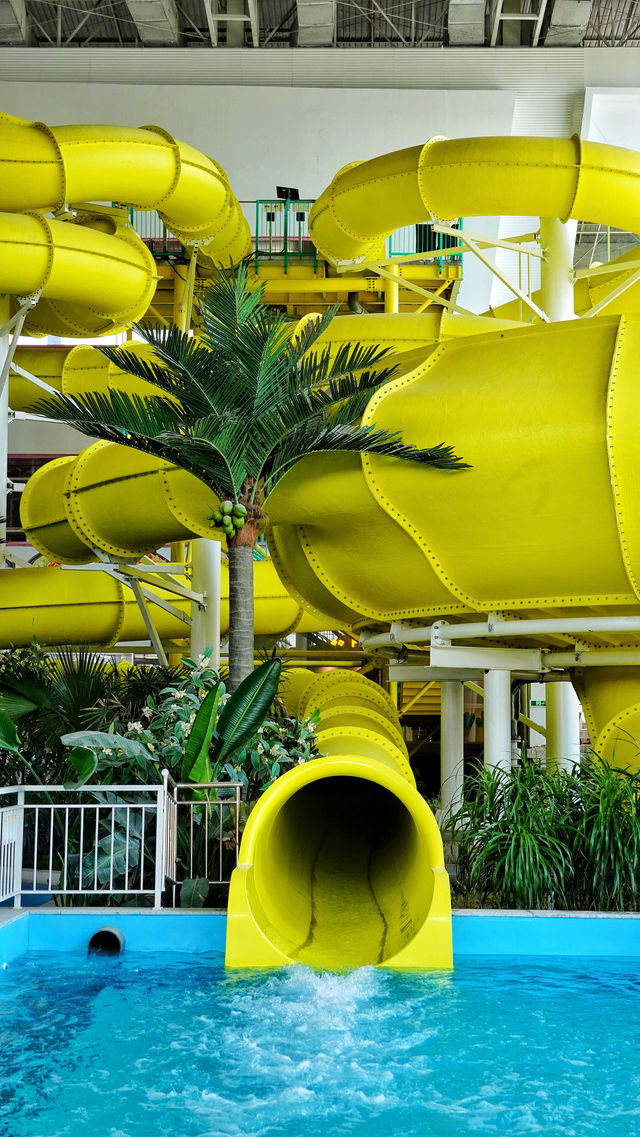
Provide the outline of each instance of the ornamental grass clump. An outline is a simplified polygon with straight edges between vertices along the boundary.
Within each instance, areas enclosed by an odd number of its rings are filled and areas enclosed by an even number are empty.
[[[509,771],[480,769],[467,783],[463,805],[446,819],[446,827],[458,848],[457,903],[506,908],[623,911],[640,911],[640,774],[609,767],[592,758],[570,772],[558,771],[548,774],[538,765],[526,765]]]

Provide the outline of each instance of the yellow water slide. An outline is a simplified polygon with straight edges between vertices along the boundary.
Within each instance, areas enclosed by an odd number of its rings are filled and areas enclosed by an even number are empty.
[[[317,739],[323,757],[299,766],[279,778],[253,808],[242,839],[238,865],[232,875],[228,909],[226,963],[232,967],[272,967],[299,962],[332,969],[372,965],[401,968],[448,968],[452,963],[450,894],[441,838],[434,816],[416,788],[394,706],[383,690],[360,674],[339,672],[317,675],[302,670],[289,673],[282,693],[291,712],[303,719],[314,712],[320,717]]]
[[[250,230],[223,170],[216,162],[156,126],[135,128],[81,125],[50,127],[0,114],[0,245],[4,253],[0,262],[0,294],[11,295],[15,307],[19,298],[40,297],[26,321],[24,333],[84,337],[106,334],[124,328],[146,313],[156,288],[156,267],[150,252],[129,226],[125,210],[118,215],[93,204],[111,200],[142,210],[157,210],[167,226],[187,247],[197,245],[201,262],[228,265],[251,251]]]
[[[615,300],[618,313],[580,321],[508,330],[440,343],[416,366],[409,365],[371,400],[363,420],[400,431],[409,442],[422,446],[446,439],[474,468],[457,475],[371,457],[307,458],[281,482],[269,499],[270,545],[286,586],[343,623],[386,623],[398,619],[459,618],[492,610],[520,617],[559,615],[637,615],[640,611],[640,473],[635,426],[640,408],[639,364],[640,332],[636,293],[631,287]],[[481,138],[433,141],[343,169],[312,209],[311,236],[326,257],[343,266],[364,262],[383,236],[400,225],[464,215],[517,214],[586,219],[638,232],[640,228],[640,154],[575,139]],[[597,753],[637,765],[638,747],[625,744],[626,733],[640,737],[640,672],[627,667],[624,683],[603,666],[576,676]],[[596,650],[617,642],[639,647],[637,635],[584,637]]]

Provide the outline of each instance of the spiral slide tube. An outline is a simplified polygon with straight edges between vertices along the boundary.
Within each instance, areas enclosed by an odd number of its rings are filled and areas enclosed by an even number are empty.
[[[139,238],[116,215],[93,210],[85,203],[116,200],[139,209],[157,209],[168,228],[187,246],[198,245],[203,264],[227,264],[238,261],[251,250],[250,230],[221,166],[158,127],[131,128],[85,125],[50,127],[0,114],[0,244],[4,250],[0,266],[0,292],[19,297],[42,295],[25,324],[25,334],[45,333],[66,336],[97,336],[122,329],[145,313],[155,292],[156,276],[153,258]],[[73,210],[77,216],[63,220],[43,216]]]
[[[239,863],[232,876],[228,911],[226,965],[234,968],[273,967],[298,962],[320,968],[336,969],[369,965],[400,968],[449,968],[452,964],[450,895],[440,834],[434,816],[415,787],[395,709],[381,688],[359,674],[334,672],[322,675],[295,671],[282,693],[291,711],[303,718],[317,710],[320,715],[318,746],[324,756],[287,772],[264,794],[249,817],[240,848]]]

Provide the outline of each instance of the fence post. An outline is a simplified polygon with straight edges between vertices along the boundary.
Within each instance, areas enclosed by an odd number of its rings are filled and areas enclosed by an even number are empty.
[[[164,858],[165,838],[165,813],[166,785],[164,781],[157,789],[156,827],[155,862],[154,908],[160,908],[164,886],[165,872]]]
[[[17,799],[16,803],[18,812],[15,845],[14,884],[14,907],[21,907],[23,855],[24,814],[25,792],[21,788],[17,793]]]

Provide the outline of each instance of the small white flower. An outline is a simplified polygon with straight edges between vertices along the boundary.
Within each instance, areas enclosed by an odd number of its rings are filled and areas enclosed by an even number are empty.
[[[257,747],[257,752],[260,754],[264,754],[264,747],[262,744],[258,744]]]
[[[305,758],[301,757],[300,756],[297,760],[297,765],[307,764]]]
[[[104,754],[107,756],[111,756],[113,752],[111,748],[105,748],[104,750]]]
[[[149,742],[147,744],[148,749],[152,752],[154,752],[155,748],[153,743]]]

